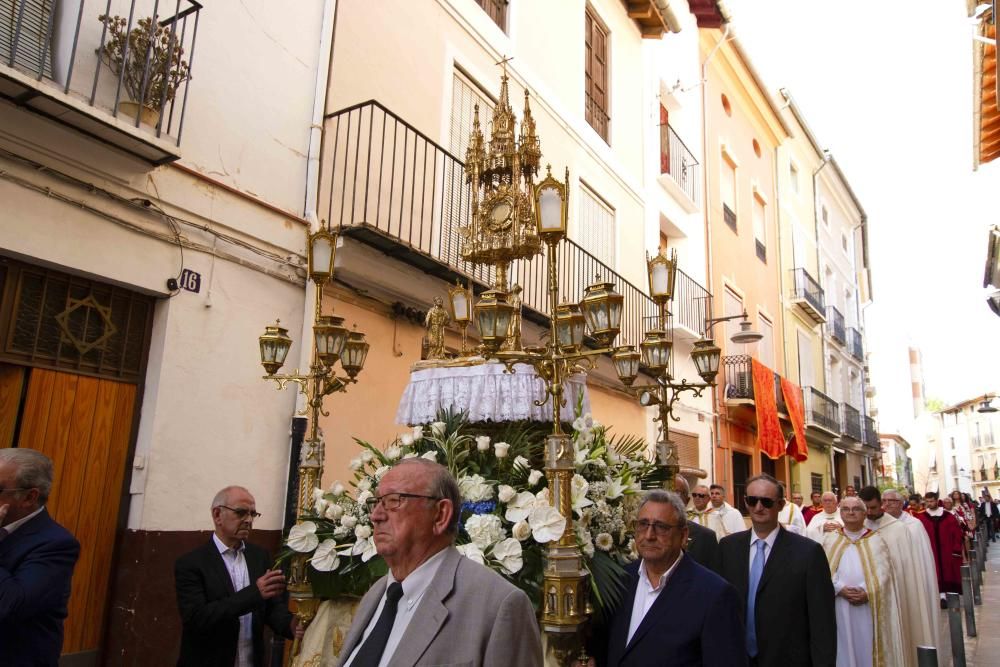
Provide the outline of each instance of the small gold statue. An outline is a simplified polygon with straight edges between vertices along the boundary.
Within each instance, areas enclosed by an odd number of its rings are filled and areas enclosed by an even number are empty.
[[[447,311],[443,306],[443,301],[441,297],[435,297],[433,306],[428,312],[425,318],[426,337],[428,350],[427,359],[446,359],[445,344],[445,328],[450,321],[450,317]]]
[[[522,351],[521,334],[522,310],[522,288],[519,284],[515,283],[512,288],[511,293],[511,304],[514,308],[509,327],[507,337],[501,347],[501,350],[508,351]]]

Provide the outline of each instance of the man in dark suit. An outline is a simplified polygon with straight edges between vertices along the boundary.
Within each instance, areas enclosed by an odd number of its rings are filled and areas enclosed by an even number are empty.
[[[779,525],[778,515],[784,503],[780,484],[770,475],[763,474],[750,478],[746,488],[746,504],[751,516],[752,529],[725,537],[720,543],[722,575],[736,588],[746,611],[746,649],[752,667],[806,667],[835,666],[837,639],[833,588],[830,569],[823,548],[812,540],[789,532]]]
[[[705,527],[694,521],[687,519],[688,541],[684,548],[685,553],[701,565],[719,574],[719,554],[718,539],[714,530]],[[675,479],[674,489],[686,507],[690,499],[689,484],[683,476],[677,475]]]
[[[627,567],[626,594],[593,646],[601,667],[624,667],[745,665],[744,626],[740,613],[741,606],[735,590],[719,576],[698,564],[681,550],[688,537],[685,505],[677,494],[659,490],[648,492],[639,508],[635,534],[636,546],[642,560]]]
[[[247,542],[254,519],[258,517],[253,496],[244,487],[232,486],[221,490],[213,501],[211,510],[215,529],[212,537],[206,544],[179,558],[175,565],[175,582],[179,609],[183,627],[178,666],[203,667],[263,666],[265,661],[263,631],[265,623],[276,633],[288,638],[296,637],[297,621],[287,609],[284,576],[280,571],[268,569],[271,559],[266,550]]]
[[[79,543],[70,533],[51,518],[45,507],[52,487],[53,469],[51,460],[42,453],[26,448],[0,449],[0,663],[8,667],[54,667],[58,664],[63,641],[63,623],[67,615],[72,573],[80,551]]]

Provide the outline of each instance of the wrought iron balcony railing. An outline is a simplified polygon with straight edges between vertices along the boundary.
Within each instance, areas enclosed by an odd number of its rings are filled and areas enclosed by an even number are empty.
[[[492,284],[494,276],[491,267],[474,266],[461,259],[459,228],[470,220],[470,191],[465,179],[464,162],[374,99],[328,114],[325,139],[328,150],[321,189],[328,206],[325,217],[329,224],[391,255],[449,281],[458,276],[471,277],[480,287]],[[657,310],[650,297],[574,241],[568,238],[559,248],[560,296],[579,302],[586,286],[594,282],[595,276],[612,283],[624,297],[622,328],[617,344],[637,344],[643,339],[643,318],[655,316]],[[541,324],[548,322],[547,263],[543,253],[531,261],[514,261],[509,272],[511,284],[519,284],[526,318]],[[696,318],[695,305],[689,314],[682,305],[676,316]]]
[[[860,411],[844,401],[841,406],[843,421],[840,433],[860,443],[864,442],[863,428],[862,424]]]
[[[199,12],[203,5],[193,0],[133,0],[116,3],[75,1],[3,0],[0,4],[0,97],[154,163],[170,162],[180,156],[143,137],[152,137],[175,146],[180,144],[189,89],[189,79],[193,71]],[[111,27],[97,16],[119,12],[121,22]],[[131,125],[135,132],[121,131]]]
[[[752,357],[748,355],[723,356],[721,372],[723,376],[725,400],[755,400],[751,366]],[[774,392],[777,409],[779,413],[787,414],[787,407],[780,384],[781,377],[778,373],[774,373]]]
[[[792,291],[791,296],[793,303],[799,305],[808,316],[816,323],[823,323],[826,318],[824,291],[817,281],[803,268],[792,269]]]
[[[864,432],[864,444],[875,449],[880,449],[880,444],[875,420],[866,415],[863,416]]]
[[[858,329],[851,327],[847,329],[848,348],[852,356],[860,361],[864,361],[864,354],[861,334]]]
[[[844,317],[835,306],[827,306],[827,321],[829,325],[829,333],[832,339],[842,345],[846,345],[846,331]]]
[[[697,195],[699,191],[700,169],[700,164],[675,131],[669,124],[660,124],[660,150],[661,174],[669,174],[692,202],[697,201]]]
[[[832,399],[817,389],[809,386],[803,387],[805,408],[805,417],[807,425],[814,424],[838,435],[840,431],[840,420],[839,405]]]
[[[711,294],[695,280],[678,268],[676,276],[673,298],[669,306],[668,331],[672,331],[677,327],[683,327],[694,334],[699,335],[703,333],[705,320],[711,316]],[[646,330],[658,327],[658,316],[652,316],[644,319],[644,326]]]

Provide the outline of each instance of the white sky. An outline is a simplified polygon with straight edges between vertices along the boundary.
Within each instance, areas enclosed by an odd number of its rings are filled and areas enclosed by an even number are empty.
[[[1000,163],[991,163],[972,172],[972,33],[963,0],[728,0],[734,31],[772,92],[787,86],[821,146],[832,151],[868,214],[874,302],[864,313],[881,431],[901,430],[912,417],[907,346],[916,345],[923,353],[926,395],[952,403],[1000,388],[1000,360],[995,352],[1000,321],[987,307],[982,286],[989,225],[998,223],[997,195],[1000,191]]]

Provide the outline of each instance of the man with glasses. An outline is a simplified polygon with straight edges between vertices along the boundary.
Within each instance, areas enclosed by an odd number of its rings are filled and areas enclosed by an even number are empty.
[[[746,656],[743,644],[744,625],[740,613],[741,604],[733,587],[720,577],[698,564],[682,551],[689,535],[684,503],[678,494],[657,490],[646,493],[639,507],[634,535],[640,561],[627,567],[626,591],[623,601],[598,637],[594,652],[605,659],[597,664],[609,667],[672,665],[746,665]]]
[[[179,558],[175,564],[175,581],[178,604],[183,626],[178,667],[263,667],[265,659],[263,628],[265,624],[277,634],[289,639],[302,635],[304,629],[297,626],[297,620],[288,610],[284,576],[281,571],[268,569],[272,560],[265,549],[247,542],[255,519],[261,516],[256,510],[254,497],[244,487],[230,486],[218,491],[211,505],[211,514],[215,528],[212,537],[206,544]]]
[[[821,499],[822,511],[814,516],[809,523],[806,532],[806,536],[821,544],[826,533],[839,531],[842,526],[842,519],[838,510],[838,501],[836,493],[828,491],[822,494]]]
[[[0,664],[12,666],[56,666],[59,662],[63,639],[63,623],[66,617],[73,571],[81,546],[70,533],[51,518],[45,506],[52,488],[53,468],[51,460],[42,453],[26,448],[0,448]]]
[[[463,556],[453,545],[459,529],[461,500],[458,484],[445,467],[425,459],[413,458],[400,461],[380,478],[376,496],[369,500],[375,547],[388,566],[390,572],[374,584],[359,604],[337,664],[342,667],[385,667],[452,664],[458,665],[540,667],[543,663],[540,635],[536,615],[527,595],[495,572]]]
[[[704,527],[691,519],[687,519],[688,539],[685,549],[685,553],[701,565],[717,573],[719,568],[718,541],[716,534],[713,530]],[[689,484],[683,476],[678,474],[675,478],[674,489],[684,505],[687,506],[690,497]]]
[[[837,650],[841,664],[862,667],[877,665],[915,665],[916,649],[910,642],[900,615],[901,607],[888,543],[882,538],[883,530],[875,531],[865,527],[867,507],[863,499],[866,489],[862,489],[861,496],[847,496],[840,502],[840,511],[844,525],[842,531],[827,533],[823,540],[823,547],[829,561],[836,598],[835,603]]]
[[[749,478],[746,489],[746,504],[752,523],[752,529],[725,537],[720,543],[722,575],[735,587],[744,604],[746,623],[746,650],[751,666],[771,667],[804,666],[833,666],[837,664],[834,603],[834,593],[829,565],[822,547],[814,541],[790,532],[779,526],[778,515],[784,503],[781,484],[770,475],[762,474]]]

